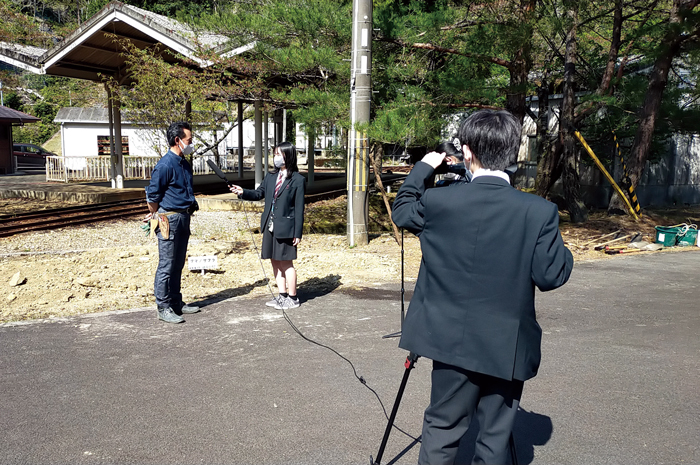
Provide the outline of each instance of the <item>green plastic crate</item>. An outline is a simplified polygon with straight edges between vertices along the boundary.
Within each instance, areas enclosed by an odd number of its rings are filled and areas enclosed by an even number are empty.
[[[678,235],[680,228],[674,227],[656,226],[656,237],[655,242],[661,244],[665,247],[672,247],[676,245],[678,239]]]

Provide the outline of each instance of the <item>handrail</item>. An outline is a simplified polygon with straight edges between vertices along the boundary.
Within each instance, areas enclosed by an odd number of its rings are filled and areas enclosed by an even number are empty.
[[[46,156],[46,182],[93,181],[110,181],[110,156],[84,156],[78,157]],[[150,179],[153,169],[160,158],[159,156],[143,156],[132,155],[123,157],[124,163],[124,179],[140,179],[145,180]],[[196,176],[211,173],[207,160],[212,160],[225,172],[236,172],[238,157],[230,154],[218,156],[210,155],[197,156],[192,160],[193,172]]]

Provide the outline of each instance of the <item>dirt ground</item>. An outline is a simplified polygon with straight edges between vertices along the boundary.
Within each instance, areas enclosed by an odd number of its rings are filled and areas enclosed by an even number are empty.
[[[54,318],[84,313],[137,308],[155,308],[153,280],[158,258],[156,241],[147,237],[140,228],[140,220],[134,219],[24,234],[0,239],[0,323],[40,318]],[[308,204],[306,222],[311,230],[303,238],[295,265],[298,271],[299,295],[303,303],[304,294],[343,287],[365,287],[376,283],[401,282],[401,249],[389,229],[388,218],[379,197],[374,196],[370,206],[371,232],[369,245],[349,248],[345,234],[320,234],[313,229],[328,230],[328,224],[345,222],[346,197]],[[275,292],[269,261],[258,260],[261,235],[254,232],[259,222],[259,213],[199,211],[193,218],[188,256],[216,255],[219,269],[212,271],[183,271],[182,291],[186,302],[206,303],[242,295],[265,296]],[[592,249],[602,241],[600,237],[618,230],[625,234],[641,233],[645,241],[654,242],[655,226],[685,223],[700,224],[700,206],[647,211],[638,223],[627,216],[609,216],[603,212],[591,212],[590,221],[582,225],[571,224],[564,213],[561,218],[562,235],[577,261],[619,258]],[[421,256],[418,239],[407,232],[404,238],[406,282],[416,279]],[[66,204],[22,199],[0,199],[0,214],[61,207]],[[676,248],[637,254],[700,251],[697,247]],[[19,272],[19,285],[12,280]]]

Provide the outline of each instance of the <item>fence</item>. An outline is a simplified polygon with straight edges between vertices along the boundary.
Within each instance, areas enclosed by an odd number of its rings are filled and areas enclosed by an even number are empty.
[[[62,182],[81,181],[110,181],[110,156],[72,157],[46,156],[46,181]],[[124,156],[124,179],[149,179],[152,171],[160,157],[156,156]],[[206,160],[212,160],[224,171],[232,172],[236,170],[237,156],[231,155],[222,155],[218,157],[218,163],[214,154],[195,157],[192,162],[194,175],[203,174],[208,174],[212,172]]]

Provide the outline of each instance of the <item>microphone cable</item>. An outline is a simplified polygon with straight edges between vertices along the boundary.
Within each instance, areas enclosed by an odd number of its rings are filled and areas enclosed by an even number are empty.
[[[326,349],[332,352],[349,364],[356,379],[364,386],[373,393],[380,405],[386,419],[389,420],[389,416],[383,403],[377,392],[371,387],[367,383],[363,376],[358,375],[356,368],[352,362],[333,348],[329,346],[312,339],[304,334],[293,322],[283,308],[281,310],[285,320],[293,330],[303,339],[310,343]],[[272,288],[263,263],[260,250],[259,250],[253,234],[253,230],[249,222],[248,213],[245,205],[245,201],[242,202],[244,215],[254,248],[258,256],[259,261],[264,278],[267,282],[267,286],[271,296],[275,299],[275,294]],[[420,442],[420,440],[402,429],[395,424],[391,425],[412,440]]]

